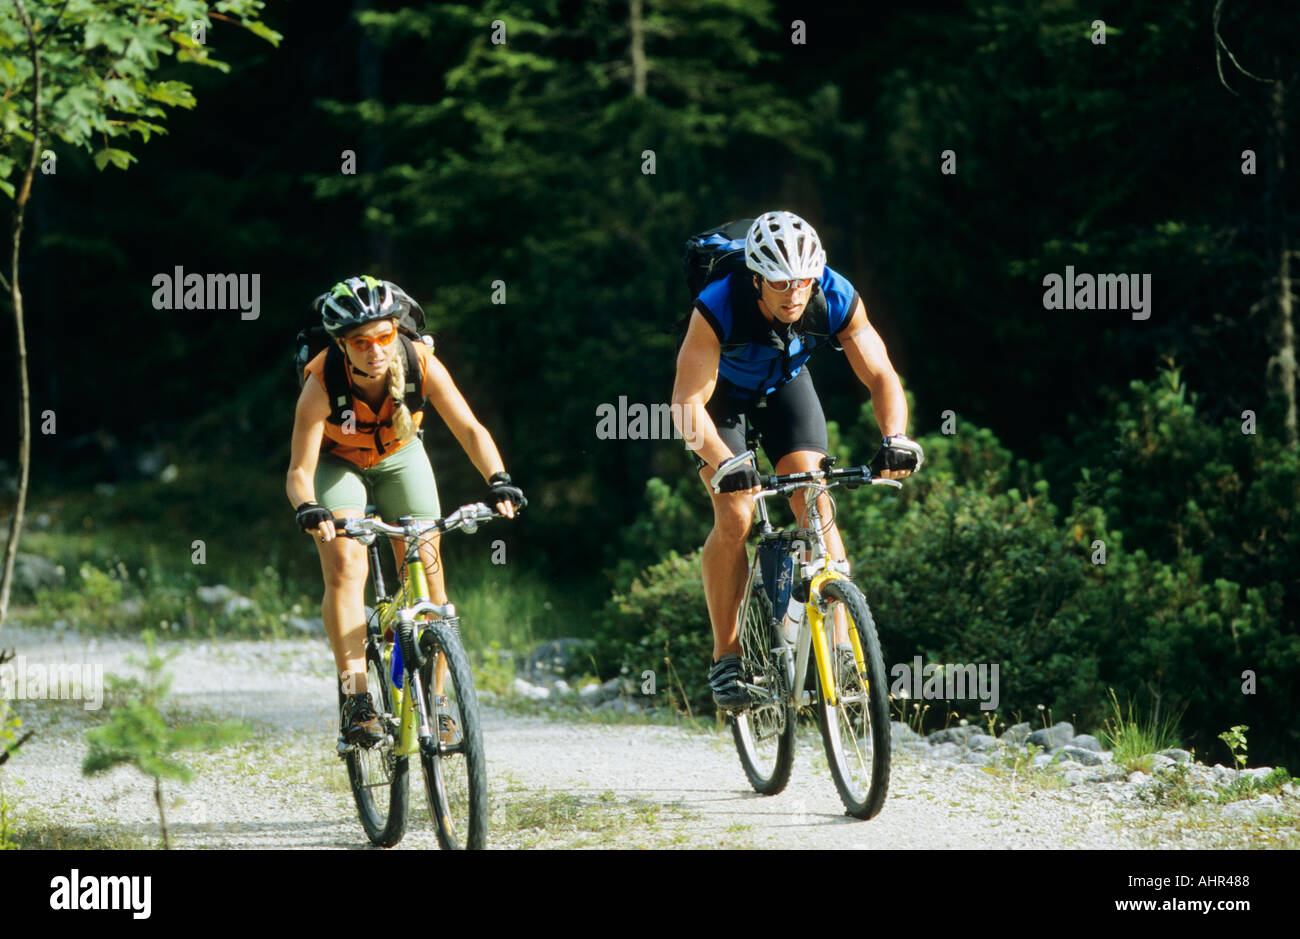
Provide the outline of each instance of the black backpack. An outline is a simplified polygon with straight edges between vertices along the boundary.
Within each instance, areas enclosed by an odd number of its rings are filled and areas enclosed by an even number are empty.
[[[338,425],[343,423],[343,412],[348,410],[351,395],[345,355],[320,324],[300,330],[297,335],[294,362],[300,389],[305,382],[305,368],[322,349],[327,349],[323,375],[332,410],[327,422]],[[432,351],[433,341],[431,336],[421,334],[425,326],[423,312],[417,307],[412,307],[397,319],[398,336],[405,358],[406,389],[404,399],[409,412],[413,415],[423,409],[425,403],[418,357],[413,342],[424,341]]]
[[[683,258],[683,266],[686,283],[693,300],[710,283],[733,273],[741,273],[747,270],[744,257],[744,248],[747,234],[755,219],[741,219],[718,226],[692,236],[686,241]]]
[[[732,221],[691,236],[685,243],[683,259],[684,276],[693,301],[707,285],[730,274],[749,275],[749,270],[744,259],[744,248],[748,232],[754,222],[752,218]],[[806,311],[797,328],[802,332],[823,335],[830,333],[825,327],[829,314],[826,300],[820,284],[815,284]],[[732,278],[743,291],[747,302],[756,296],[747,277]],[[677,326],[679,349],[689,323],[690,310]],[[839,349],[839,343],[833,339],[833,347]]]

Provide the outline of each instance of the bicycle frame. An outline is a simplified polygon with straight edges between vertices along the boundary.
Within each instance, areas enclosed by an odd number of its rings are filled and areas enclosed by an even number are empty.
[[[419,683],[405,681],[408,672],[403,647],[414,649],[419,640],[415,627],[428,621],[417,617],[447,618],[455,615],[454,604],[434,604],[430,596],[423,562],[419,553],[419,535],[410,517],[404,517],[398,521],[407,529],[403,536],[406,547],[403,563],[405,576],[395,599],[386,595],[376,536],[366,547],[376,596],[376,609],[382,637],[386,637],[388,628],[393,630],[393,641],[383,640],[381,650],[391,681],[394,715],[399,726],[394,751],[399,756],[417,755],[423,740],[430,746],[439,746],[427,718],[427,711]]]
[[[808,652],[811,645],[820,682],[829,706],[834,707],[838,701],[832,676],[824,608],[828,604],[822,598],[822,590],[827,583],[835,579],[852,580],[828,559],[818,503],[820,495],[829,488],[822,483],[830,477],[823,473],[823,482],[813,480],[761,491],[754,496],[760,528],[760,550],[752,562],[746,596],[754,587],[754,579],[761,574],[761,550],[763,541],[806,532],[811,534],[813,552],[807,561],[797,557],[798,551],[790,551],[799,566],[797,582],[809,584],[808,597],[803,606],[803,614],[793,646],[785,639],[779,626],[785,611],[776,609],[777,603],[773,603],[771,613],[774,635],[781,636],[781,643],[771,651],[786,662],[787,679],[792,701],[796,707],[811,703],[805,694]],[[772,527],[765,499],[784,493],[788,495],[799,489],[810,489],[805,511],[809,526],[778,531]],[[848,633],[860,675],[866,675],[866,660],[857,631],[851,628]],[[723,475],[734,465],[754,459],[754,452],[748,451],[724,463],[717,472],[715,480]],[[870,482],[902,488],[898,481],[874,478]],[[776,595],[769,593],[770,601]]]
[[[820,515],[814,497],[809,503],[811,530],[815,533],[812,558],[806,562],[799,558],[799,582],[809,582],[809,595],[803,606],[803,613],[793,647],[787,642],[773,651],[787,660],[787,675],[792,699],[798,707],[811,702],[805,696],[808,656],[811,646],[822,689],[827,689],[828,703],[833,707],[837,702],[830,670],[831,666],[821,591],[826,583],[835,579],[850,580],[844,573],[828,566],[824,537],[820,528]],[[761,493],[756,498],[765,534],[786,534],[772,529],[763,500],[767,494]],[[848,630],[859,669],[865,671],[865,659],[855,630]],[[751,581],[760,567],[760,558],[756,555],[751,572]],[[774,629],[784,614],[773,609],[772,614]],[[793,662],[788,661],[793,651]]]

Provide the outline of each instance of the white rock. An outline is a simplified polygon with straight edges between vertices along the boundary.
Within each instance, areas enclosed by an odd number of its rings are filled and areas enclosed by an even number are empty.
[[[543,700],[549,697],[549,693],[547,689],[532,684],[521,678],[516,677],[511,684],[511,690],[517,696],[533,700]]]
[[[223,584],[212,586],[200,586],[195,590],[200,601],[210,606],[217,606],[231,599],[237,595],[231,588]]]
[[[239,595],[234,595],[229,598],[226,603],[224,609],[225,615],[231,615],[255,609],[255,603],[250,598]]]

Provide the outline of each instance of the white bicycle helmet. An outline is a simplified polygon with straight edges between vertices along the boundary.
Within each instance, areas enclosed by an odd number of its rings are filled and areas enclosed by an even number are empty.
[[[765,213],[755,220],[748,233],[745,246],[745,260],[748,268],[768,280],[780,281],[810,277],[818,280],[824,272],[826,256],[816,232],[808,222],[790,212],[778,211]]]

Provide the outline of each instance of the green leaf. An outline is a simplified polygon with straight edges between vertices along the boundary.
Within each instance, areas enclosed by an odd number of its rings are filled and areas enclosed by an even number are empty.
[[[102,171],[110,161],[120,169],[127,169],[131,162],[137,162],[136,157],[127,151],[113,148],[105,148],[94,154],[94,161],[96,168]]]
[[[148,98],[167,105],[188,108],[193,108],[197,103],[188,84],[180,81],[161,81],[147,86],[145,94]]]
[[[158,68],[158,54],[171,54],[172,48],[171,44],[167,39],[163,27],[146,24],[137,29],[131,37],[126,47],[125,58],[141,64],[150,69]]]
[[[134,120],[125,125],[127,132],[134,131],[139,133],[143,142],[147,143],[153,133],[166,135],[167,131],[163,126],[142,120]]]
[[[139,95],[129,82],[121,79],[108,79],[103,84],[104,97],[115,107],[123,110],[136,108],[140,103]]]
[[[84,49],[89,50],[102,45],[115,55],[121,55],[131,35],[130,24],[119,19],[100,16],[86,21]]]
[[[246,21],[241,21],[241,25],[257,36],[266,40],[275,46],[278,46],[283,37],[281,34],[262,23],[258,21]]]

